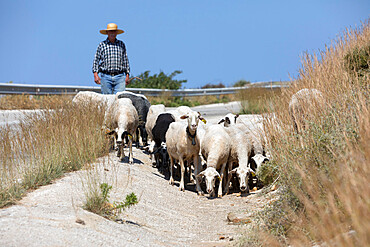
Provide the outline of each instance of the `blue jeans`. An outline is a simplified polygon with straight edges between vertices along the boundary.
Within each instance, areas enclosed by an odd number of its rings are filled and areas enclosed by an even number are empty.
[[[126,77],[124,73],[113,76],[107,74],[101,73],[100,72],[101,82],[101,90],[102,94],[115,94],[118,92],[126,91],[125,90],[125,85],[126,87],[125,79]]]

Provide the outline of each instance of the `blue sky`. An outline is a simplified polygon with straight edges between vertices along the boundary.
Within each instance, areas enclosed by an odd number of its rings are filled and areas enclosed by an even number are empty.
[[[107,37],[100,34],[99,29],[105,29],[108,23],[114,22],[126,32],[117,37],[125,42],[131,67],[131,75],[138,75],[148,69],[153,74],[162,71],[169,74],[175,70],[182,70],[183,73],[174,78],[189,80],[183,86],[187,88],[197,88],[209,83],[231,85],[242,78],[251,82],[288,80],[292,77],[296,77],[301,64],[300,60],[305,51],[310,53],[322,49],[348,27],[358,27],[370,17],[370,0],[335,0],[287,1],[270,0],[266,1],[236,0],[172,0],[90,1],[66,0],[61,1],[17,0],[0,0],[0,25],[1,29],[0,50],[0,82],[9,82],[31,84],[95,86],[91,69],[94,55],[98,44]]]

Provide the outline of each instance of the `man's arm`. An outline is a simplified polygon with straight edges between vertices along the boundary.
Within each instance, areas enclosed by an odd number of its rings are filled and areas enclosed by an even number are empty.
[[[94,72],[93,75],[94,73],[94,80],[96,84],[101,84],[101,79],[98,74],[98,72]]]
[[[98,74],[99,68],[99,62],[101,57],[100,53],[101,45],[100,43],[97,49],[96,53],[94,57],[93,66],[92,71],[93,69],[94,79],[95,83],[97,84],[101,84],[101,79]]]

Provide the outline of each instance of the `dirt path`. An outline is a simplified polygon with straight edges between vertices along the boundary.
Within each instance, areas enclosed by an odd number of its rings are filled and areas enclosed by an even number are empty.
[[[229,219],[234,215],[240,218],[248,218],[252,213],[261,209],[267,201],[256,192],[246,197],[242,197],[238,194],[227,195],[222,198],[211,199],[206,196],[200,197],[192,190],[194,186],[189,185],[184,193],[178,190],[178,183],[174,186],[170,186],[165,178],[156,169],[152,167],[148,155],[138,149],[134,148],[135,164],[129,165],[125,162],[119,162],[114,153],[99,160],[92,166],[96,168],[92,175],[86,171],[80,171],[68,174],[51,184],[30,193],[16,205],[0,210],[0,246],[224,246],[234,244],[244,229],[243,225],[231,223]],[[84,194],[90,178],[98,178],[96,185],[106,181],[113,186],[110,201],[122,201],[128,193],[134,192],[141,199],[137,205],[125,211],[121,217],[126,221],[119,223],[111,221],[82,209]]]

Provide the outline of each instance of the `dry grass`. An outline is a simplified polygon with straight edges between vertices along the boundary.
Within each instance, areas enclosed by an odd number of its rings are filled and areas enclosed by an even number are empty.
[[[281,96],[281,88],[264,88],[253,86],[249,88],[241,90],[236,94],[236,98],[241,102],[242,109],[241,114],[260,114],[265,113],[269,111],[273,105],[272,102],[272,98]]]
[[[72,99],[72,95],[52,95],[36,96],[24,94],[20,95],[7,95],[0,98],[0,110],[4,110],[25,109],[59,109],[64,102]]]
[[[370,200],[369,171],[370,137],[369,93],[370,81],[370,23],[366,22],[361,29],[347,30],[341,38],[316,55],[308,55],[304,57],[300,75],[290,88],[283,90],[279,97],[274,98],[275,121],[265,126],[270,139],[269,145],[274,160],[265,166],[266,173],[271,168],[276,172],[275,177],[279,177],[281,192],[280,199],[261,213],[262,222],[260,232],[252,237],[259,236],[258,241],[252,241],[255,246],[278,246],[282,245],[303,246],[319,245],[332,246],[370,246]],[[325,101],[320,104],[306,104],[304,110],[310,117],[305,120],[308,127],[302,133],[296,134],[293,130],[288,110],[288,105],[292,95],[302,88],[315,88],[322,91]],[[362,54],[362,60],[358,59],[358,54]]]
[[[64,100],[50,108],[42,110],[37,113],[30,113],[26,117],[17,127],[7,126],[2,127],[0,131],[0,175],[1,179],[0,190],[0,208],[13,203],[24,195],[27,191],[49,183],[54,179],[60,177],[66,172],[72,171],[80,169],[86,164],[93,161],[98,157],[108,154],[108,142],[101,130],[102,123],[104,114],[97,105],[90,104],[90,107],[80,108],[72,105],[70,100]]]

